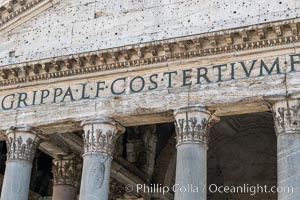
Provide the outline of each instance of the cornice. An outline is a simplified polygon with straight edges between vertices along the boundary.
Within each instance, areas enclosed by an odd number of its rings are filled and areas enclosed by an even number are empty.
[[[16,18],[22,15],[27,12],[34,7],[35,7],[40,4],[48,2],[50,2],[50,0],[6,0],[1,4],[0,5],[0,30],[4,28],[5,27]]]
[[[228,30],[202,34],[191,36],[152,42],[90,52],[52,58],[10,65],[1,67],[0,72],[0,87],[5,86],[58,78],[99,72],[103,71],[116,70],[124,68],[136,67],[162,63],[172,61],[188,59],[207,56],[262,48],[290,44],[296,43],[300,42],[299,28],[300,26],[300,19],[294,19],[279,22],[269,23]]]

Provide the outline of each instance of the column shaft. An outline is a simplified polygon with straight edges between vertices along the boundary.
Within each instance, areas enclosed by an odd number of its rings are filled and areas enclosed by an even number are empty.
[[[207,160],[207,152],[208,132],[209,124],[211,123],[212,115],[208,111],[201,107],[193,106],[194,107],[182,108],[175,112],[176,125],[177,147],[176,181],[175,196],[175,200],[206,200]]]
[[[285,191],[278,192],[278,200],[291,200],[300,199],[300,134],[289,134],[287,135],[279,135],[277,139],[278,143],[277,149],[278,177],[278,182],[279,190],[284,189]]]
[[[77,200],[77,197],[78,189],[73,186],[67,185],[55,185],[57,186],[53,186],[53,191],[52,200]]]
[[[7,156],[6,167],[2,189],[1,196],[1,200],[28,200],[31,173],[32,167],[32,163],[34,156],[35,151],[39,143],[39,136],[40,131],[31,127],[12,127],[6,132],[7,138]]]
[[[80,180],[82,164],[81,163],[76,157],[77,156],[70,155],[72,156],[59,156],[59,158],[53,160],[52,171],[54,180],[53,183],[53,191],[52,200],[77,200],[78,188],[80,184]]]
[[[204,149],[201,145],[197,144],[190,144],[188,145],[182,145],[177,147],[177,154],[176,177],[176,188],[175,199],[178,200],[190,199],[193,200],[202,200],[206,199],[206,176],[207,166],[206,162],[207,156],[207,150],[205,146]],[[192,191],[197,189],[199,191]]]
[[[81,182],[80,195],[79,200],[107,200],[109,196],[109,189],[110,171],[114,148],[115,143],[118,133],[123,132],[125,129],[112,119],[108,118],[98,120],[94,121],[88,121],[83,123],[84,135],[83,134],[84,144],[83,167]]]
[[[285,100],[287,101],[276,102],[273,106],[276,133],[277,135],[277,157],[278,171],[277,169],[278,177],[278,200],[291,200],[300,199],[300,100]]]
[[[14,162],[9,162],[6,164],[6,168],[4,178],[2,189],[1,198],[1,200],[27,200],[29,195],[29,190],[31,174],[32,166],[31,164],[25,161],[16,161]]]
[[[85,156],[84,159],[84,166],[82,176],[82,178],[80,196],[80,200],[106,200],[108,199],[109,191],[110,169],[111,165],[111,161],[112,159],[107,157],[107,156],[100,155],[94,154],[96,155]]]

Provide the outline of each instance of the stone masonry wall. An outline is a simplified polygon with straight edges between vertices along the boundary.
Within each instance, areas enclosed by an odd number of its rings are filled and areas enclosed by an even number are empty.
[[[300,8],[300,1],[296,0],[271,0],[267,1],[255,0],[250,1],[240,0],[226,1],[212,0],[102,0],[59,0],[56,4],[15,28],[6,33],[4,30],[0,32],[0,66],[58,56],[85,52],[153,41],[221,30],[286,19],[290,19],[298,17]]]

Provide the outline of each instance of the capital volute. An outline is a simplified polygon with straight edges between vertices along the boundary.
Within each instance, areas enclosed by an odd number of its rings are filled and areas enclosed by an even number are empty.
[[[277,135],[284,134],[296,133],[300,133],[300,100],[298,99],[287,99],[289,100],[278,101],[274,103],[273,102],[272,109],[276,133]]]
[[[177,146],[183,144],[192,143],[201,144],[207,146],[209,135],[209,129],[211,125],[219,120],[214,114],[204,107],[200,106],[187,106],[189,107],[184,107],[177,109],[174,113],[175,118],[176,120],[175,124],[176,132]]]
[[[42,135],[42,131],[39,129],[35,127],[27,126],[11,126],[6,132],[7,142],[6,140],[7,146],[7,162],[15,160],[20,160],[27,161],[31,163],[33,160],[36,148],[37,148],[41,140],[40,136]]]
[[[84,130],[83,138],[84,144],[84,155],[90,153],[97,153],[104,154],[110,156],[114,155],[113,154],[115,142],[118,137],[119,134],[124,133],[126,129],[116,121],[114,119],[110,118],[99,118],[101,119],[91,120],[85,121],[81,124]]]

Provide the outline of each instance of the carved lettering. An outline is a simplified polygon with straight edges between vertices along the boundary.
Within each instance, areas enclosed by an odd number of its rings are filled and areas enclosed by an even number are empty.
[[[134,93],[138,93],[151,91],[152,92],[159,88],[159,90],[170,89],[176,87],[180,88],[192,86],[198,84],[204,84],[217,83],[247,78],[253,78],[263,76],[269,76],[284,73],[286,72],[280,68],[280,58],[277,57],[267,62],[263,59],[259,60],[254,59],[247,63],[244,61],[234,62],[204,67],[200,66],[193,68],[178,69],[174,71],[164,71],[157,73],[124,77],[104,81],[98,80],[94,82],[82,83],[61,87],[42,89],[34,91],[23,92],[17,92],[0,97],[1,105],[1,109],[5,111],[17,108],[21,109],[28,106],[56,103],[60,103],[84,100],[93,100],[96,98],[108,97],[116,95],[130,95]],[[295,54],[290,56],[290,60],[291,72],[296,71],[296,65],[300,64],[300,54]],[[239,69],[242,73],[236,73]],[[225,81],[224,77],[229,77]],[[182,76],[177,75],[182,74]]]

